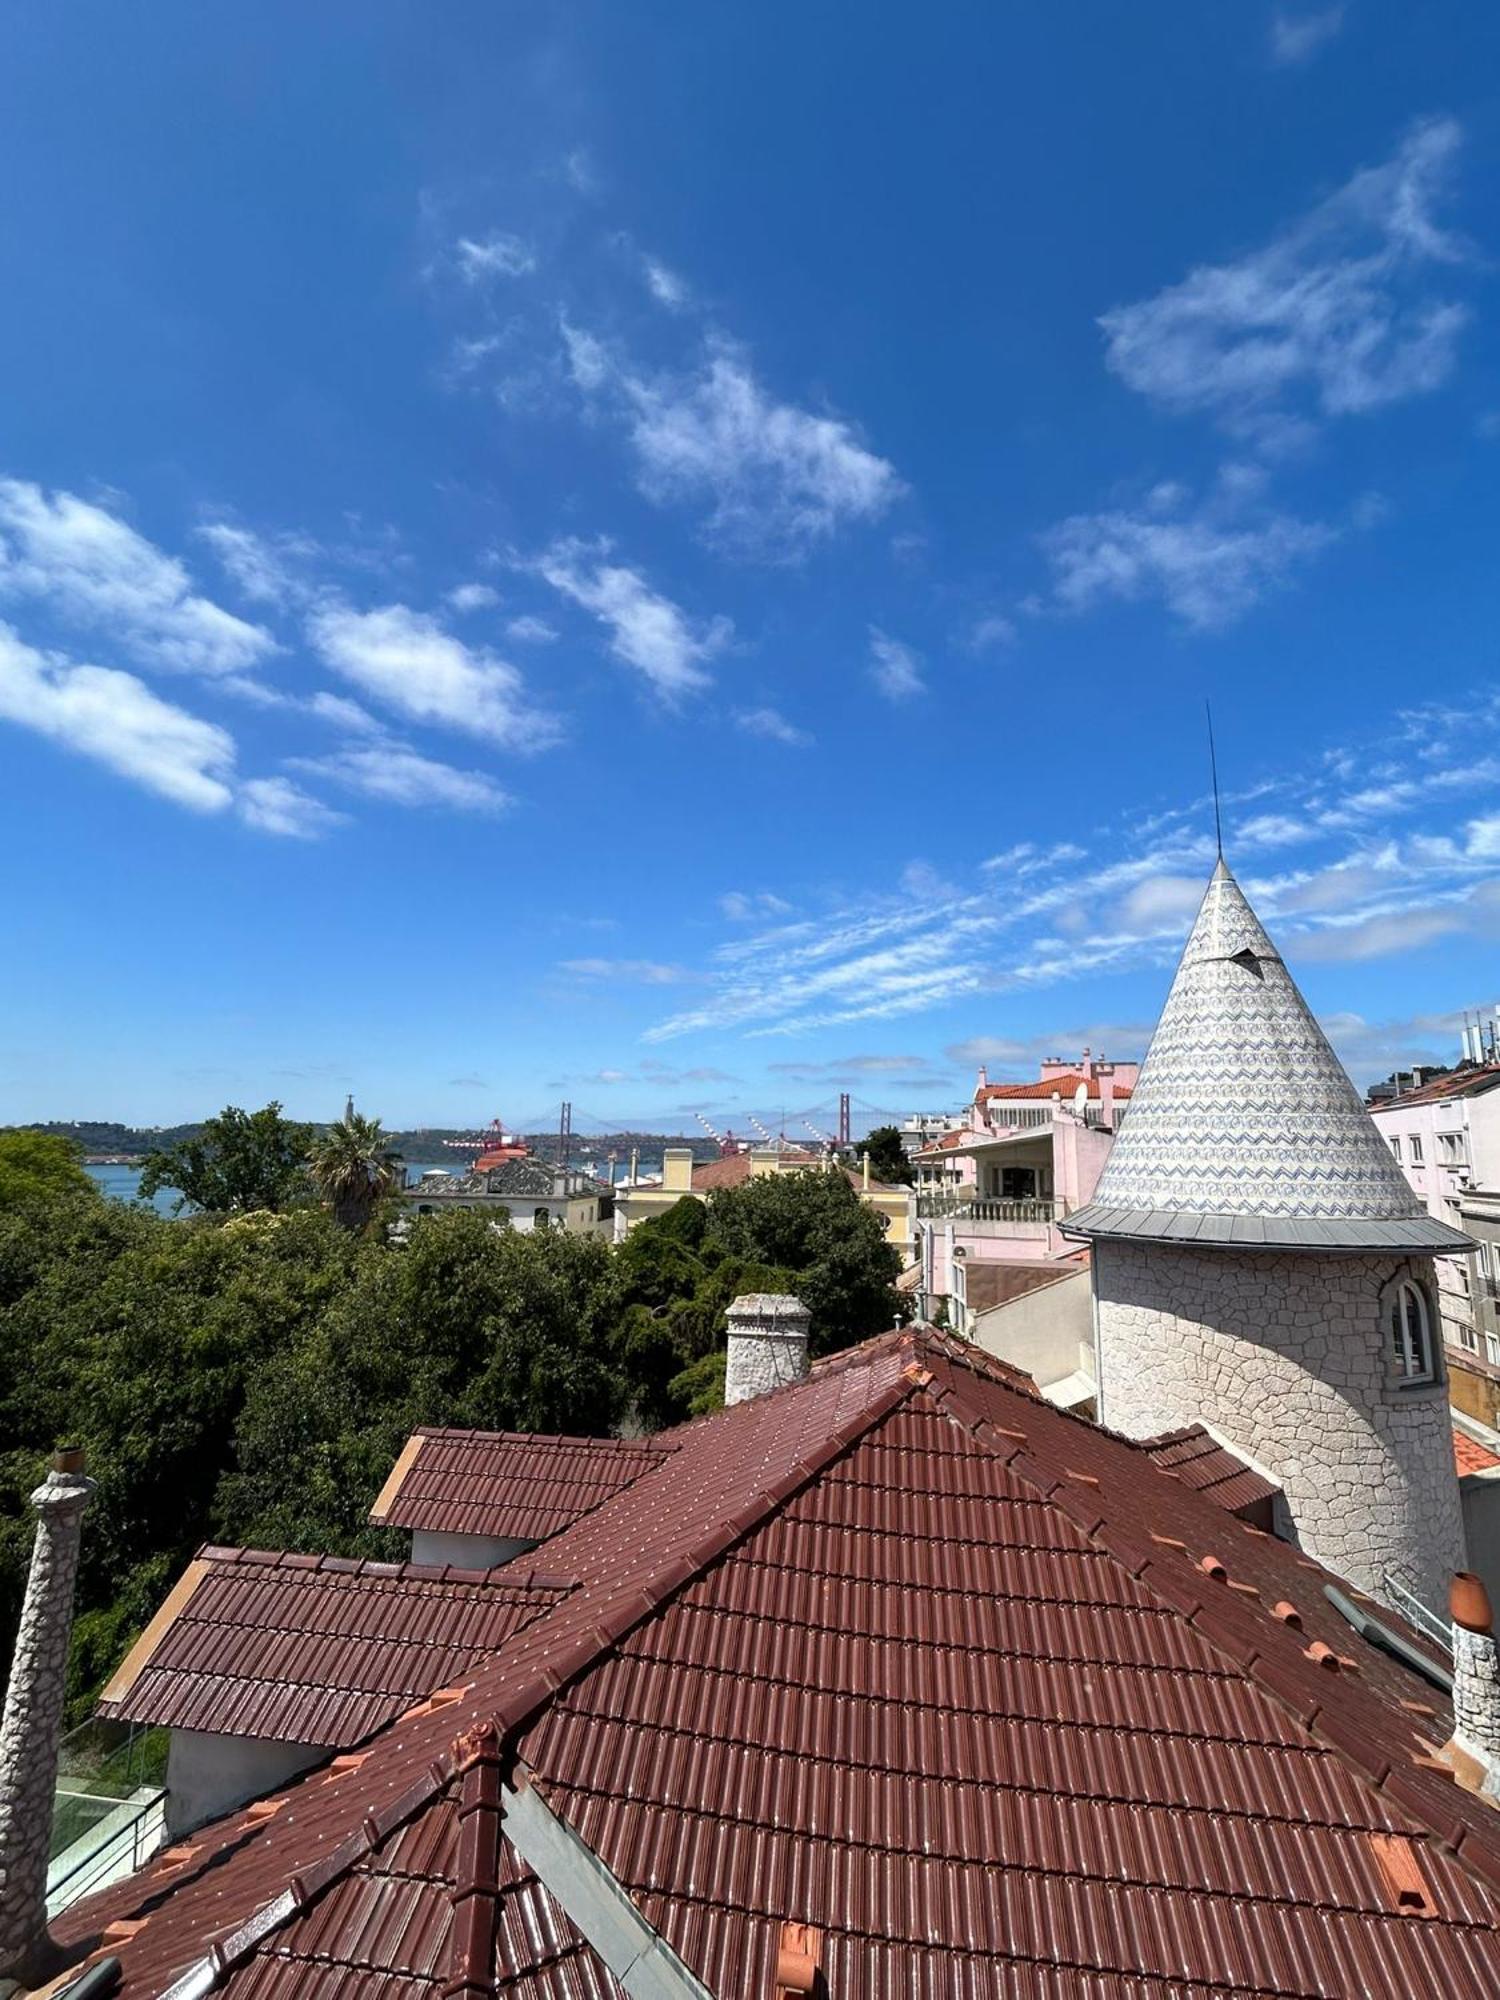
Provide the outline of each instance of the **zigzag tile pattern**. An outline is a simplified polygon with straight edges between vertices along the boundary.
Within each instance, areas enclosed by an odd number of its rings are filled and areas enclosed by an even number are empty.
[[[1420,1221],[1425,1214],[1237,882],[1221,860],[1208,886],[1121,1129],[1095,1194],[1093,1208],[1230,1216]]]

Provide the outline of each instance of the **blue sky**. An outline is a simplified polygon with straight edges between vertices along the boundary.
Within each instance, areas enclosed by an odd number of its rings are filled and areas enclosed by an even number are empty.
[[[1500,19],[1470,5],[984,5],[186,5],[13,10],[0,33],[0,382],[0,816],[11,861],[0,1116],[172,1120],[275,1095],[306,1116],[336,1111],[347,1088],[393,1123],[548,1119],[564,1095],[588,1124],[819,1116],[841,1088],[882,1111],[953,1102],[982,1058],[999,1075],[1082,1045],[1139,1054],[1213,853],[1202,704],[1215,705],[1229,855],[1356,1076],[1455,1049],[1457,1014],[1500,993],[1500,733],[1495,526],[1500,469]]]

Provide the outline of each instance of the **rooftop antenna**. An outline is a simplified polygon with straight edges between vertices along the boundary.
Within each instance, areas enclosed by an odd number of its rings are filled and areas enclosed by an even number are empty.
[[[1223,860],[1223,847],[1219,792],[1211,704],[1206,698],[1205,704],[1211,772],[1217,857]]]

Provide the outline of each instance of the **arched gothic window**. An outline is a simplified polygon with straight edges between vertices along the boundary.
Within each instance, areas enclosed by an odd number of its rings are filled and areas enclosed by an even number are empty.
[[[1389,1308],[1389,1324],[1395,1373],[1405,1383],[1429,1382],[1435,1378],[1436,1366],[1432,1320],[1427,1293],[1422,1286],[1411,1280],[1402,1280],[1393,1288]]]

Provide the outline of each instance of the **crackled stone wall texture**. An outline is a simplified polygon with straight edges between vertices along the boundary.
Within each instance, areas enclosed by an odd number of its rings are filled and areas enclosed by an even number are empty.
[[[728,1334],[725,1396],[726,1406],[735,1404],[807,1375],[810,1313],[794,1296],[760,1294],[739,1296],[727,1309]]]
[[[1493,1796],[1500,1778],[1500,1653],[1493,1633],[1478,1633],[1456,1623],[1452,1627],[1454,1654],[1453,1702],[1455,1734],[1462,1746],[1490,1767],[1490,1777],[1485,1789]]]
[[[1448,1579],[1464,1562],[1464,1540],[1445,1383],[1404,1388],[1393,1374],[1383,1312],[1392,1282],[1406,1275],[1424,1281],[1436,1298],[1430,1260],[1374,1255],[1259,1254],[1097,1241],[1094,1258],[1101,1421],[1132,1436],[1146,1436],[1200,1419],[1280,1482],[1285,1496],[1285,1532],[1330,1569],[1378,1598],[1388,1575],[1435,1607],[1445,1604]]]
[[[39,1520],[0,1729],[0,1980],[37,1969],[46,1946],[46,1879],[82,1514],[95,1485],[79,1472],[53,1470],[30,1498]]]

